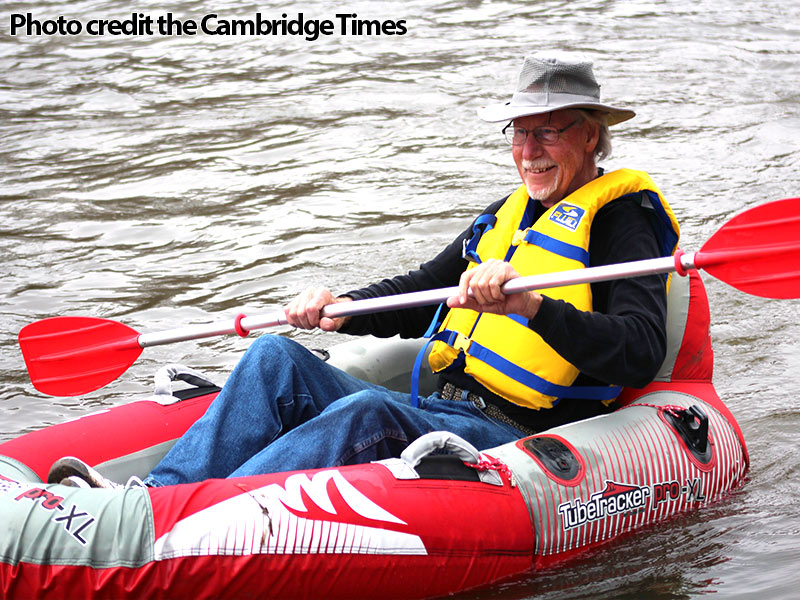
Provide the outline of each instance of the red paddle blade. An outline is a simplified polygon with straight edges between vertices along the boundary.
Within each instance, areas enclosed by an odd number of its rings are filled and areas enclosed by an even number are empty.
[[[32,383],[37,390],[50,395],[61,396],[74,396],[94,391],[113,381],[128,369],[143,351],[138,342],[139,333],[123,324],[111,320],[89,317],[55,317],[42,320],[25,326],[19,333],[19,342]]]
[[[754,207],[736,216],[720,228],[695,255],[695,267],[704,269],[713,276],[744,292],[758,296],[772,298],[800,298],[800,197],[775,201]]]

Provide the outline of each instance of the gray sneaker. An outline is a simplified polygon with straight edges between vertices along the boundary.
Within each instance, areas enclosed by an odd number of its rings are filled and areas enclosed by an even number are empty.
[[[59,483],[73,487],[89,488],[122,489],[126,487],[107,478],[83,461],[77,458],[68,456],[56,460],[51,467],[48,476],[48,483]]]

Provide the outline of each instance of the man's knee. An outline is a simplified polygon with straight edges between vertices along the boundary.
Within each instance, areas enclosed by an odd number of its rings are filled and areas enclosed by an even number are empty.
[[[253,342],[247,352],[254,358],[257,357],[260,361],[267,360],[276,361],[283,364],[292,362],[300,355],[308,352],[305,348],[298,343],[286,337],[273,334],[267,334],[259,337]]]
[[[355,420],[363,421],[372,418],[378,418],[395,414],[399,408],[395,402],[385,393],[380,390],[367,389],[355,393],[337,400],[331,407],[338,412]]]

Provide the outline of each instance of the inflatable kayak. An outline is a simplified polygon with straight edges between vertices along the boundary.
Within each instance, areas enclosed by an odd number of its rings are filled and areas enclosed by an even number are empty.
[[[609,540],[714,502],[741,482],[749,465],[741,430],[711,383],[713,357],[708,342],[708,305],[699,275],[689,277],[674,278],[670,291],[668,356],[657,380],[642,390],[626,389],[614,413],[563,426],[480,452],[448,432],[435,432],[412,443],[400,457],[369,464],[202,482],[161,488],[82,489],[43,483],[52,461],[66,454],[78,456],[115,481],[145,475],[204,410],[219,390],[193,371],[170,365],[159,372],[154,396],[29,433],[0,445],[0,594],[4,598],[350,598],[425,598],[442,596],[518,576],[591,549]],[[331,348],[328,360],[353,374],[398,389],[408,386],[410,366],[421,341],[359,339]],[[192,386],[172,393],[173,379],[182,379]],[[430,390],[433,378],[420,382]]]

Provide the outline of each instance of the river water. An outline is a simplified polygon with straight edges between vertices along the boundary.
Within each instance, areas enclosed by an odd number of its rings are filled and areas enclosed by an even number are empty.
[[[517,186],[517,176],[499,128],[476,119],[475,107],[507,97],[524,53],[546,49],[578,50],[594,58],[605,99],[634,108],[638,118],[614,129],[614,151],[605,168],[632,167],[651,172],[683,224],[683,248],[694,251],[730,217],[748,206],[800,194],[800,2],[715,0],[678,1],[612,0],[532,1],[428,0],[283,3],[211,0],[131,3],[117,0],[4,1],[0,13],[0,255],[0,440],[147,394],[158,365],[183,361],[222,382],[249,342],[233,336],[148,349],[130,370],[107,388],[76,398],[51,398],[31,387],[15,338],[23,325],[53,315],[90,315],[119,320],[143,332],[277,309],[308,284],[324,284],[341,291],[415,267],[455,236],[480,209]],[[714,593],[720,598],[797,598],[800,557],[800,407],[800,303],[747,296],[707,276],[716,356],[715,384],[744,429],[753,463],[748,483],[721,503],[615,543],[577,563],[460,597],[518,599],[692,598]],[[187,34],[149,35],[10,35],[12,12],[43,21],[63,16],[85,26],[93,19],[127,19],[134,13],[197,21],[215,12],[217,20],[261,16],[332,20],[342,12],[382,21],[404,22],[405,35],[279,36]],[[278,330],[318,348],[342,341],[337,335]]]

